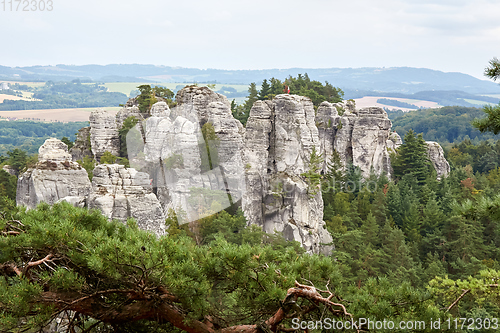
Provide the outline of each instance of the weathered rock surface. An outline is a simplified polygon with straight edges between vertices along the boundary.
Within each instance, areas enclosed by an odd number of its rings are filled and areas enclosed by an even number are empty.
[[[243,209],[249,223],[261,225],[266,232],[282,232],[287,239],[299,241],[310,252],[330,252],[332,247],[322,247],[321,243],[330,243],[332,239],[328,232],[324,232],[323,203],[319,188],[312,189],[301,174],[310,170],[309,161],[313,147],[319,147],[320,141],[315,121],[313,104],[308,98],[292,95],[279,95],[273,101],[256,102],[251,110],[246,129],[244,159],[246,170],[246,191],[243,198]]]
[[[141,121],[145,118],[146,114],[142,113],[141,112],[138,107],[134,105],[135,106],[125,106],[121,109],[118,112],[115,117],[116,117],[116,121],[117,127],[118,129],[122,127],[124,122],[127,118],[132,116],[136,118],[140,121]]]
[[[198,122],[202,126],[208,121],[209,115],[209,104],[213,102],[220,102],[226,104],[230,108],[230,104],[226,97],[213,91],[206,87],[188,86],[178,91],[176,97],[177,107],[172,110],[172,115],[174,120],[178,115],[188,119],[193,122]]]
[[[52,204],[62,199],[69,197],[73,197],[72,201],[77,201],[81,203],[90,192],[91,186],[87,173],[80,165],[72,161],[72,157],[68,152],[67,145],[57,139],[47,139],[43,145],[39,148],[38,162],[34,168],[27,171],[18,178],[16,201],[17,205],[23,205],[29,208],[33,208],[41,202]]]
[[[101,156],[107,151],[116,156],[119,156],[120,142],[118,132],[118,128],[115,116],[102,109],[97,109],[92,112],[89,118],[90,122],[90,131],[91,149],[94,156],[97,161],[100,161]]]
[[[121,165],[115,164],[109,165],[105,164],[97,166],[94,170],[94,176],[92,182],[92,191],[89,196],[88,203],[89,208],[96,208],[102,211],[103,215],[111,219],[117,219],[124,222],[130,217],[136,218],[139,228],[149,230],[159,235],[165,234],[165,217],[161,206],[156,196],[153,192],[149,175]]]
[[[92,158],[93,156],[91,149],[90,131],[90,127],[84,127],[78,131],[74,146],[69,151],[71,155],[74,162],[81,160],[83,161],[84,157],[88,157]]]
[[[429,158],[435,169],[437,174],[437,178],[440,179],[447,176],[450,172],[450,166],[448,162],[444,156],[444,152],[441,146],[436,142],[430,141],[426,141],[428,154]]]
[[[321,146],[320,150],[325,158],[325,168],[334,150],[338,152],[341,161],[344,166],[350,163],[360,168],[364,177],[368,177],[372,171],[377,175],[384,173],[389,176],[391,175],[390,154],[391,149],[395,149],[400,143],[401,139],[397,133],[391,133],[391,123],[386,113],[382,108],[374,107],[364,108],[359,110],[355,109],[354,103],[348,101],[335,104],[324,102],[319,106],[317,114],[317,121]],[[344,113],[339,116],[339,110]]]
[[[230,104],[224,96],[215,93],[204,87],[188,87],[178,93],[176,107],[170,110],[164,101],[152,106],[151,116],[142,123],[144,134],[143,150],[146,163],[142,163],[134,157],[140,155],[141,149],[132,149],[138,152],[132,159],[131,165],[147,172],[152,176],[154,192],[158,196],[166,214],[169,209],[182,210],[185,215],[184,222],[192,221],[211,214],[221,208],[225,208],[241,199],[241,193],[244,187],[243,164],[241,158],[243,126],[231,115]],[[200,128],[207,122],[211,123],[218,138],[217,142],[206,143]],[[127,136],[127,147],[138,147],[141,143],[130,142]],[[207,144],[211,148],[211,170],[209,166]],[[130,132],[137,140],[139,136]],[[218,158],[213,158],[216,151]]]
[[[2,171],[3,170],[11,175],[17,176],[17,173],[15,169],[9,165],[5,165],[2,167]]]

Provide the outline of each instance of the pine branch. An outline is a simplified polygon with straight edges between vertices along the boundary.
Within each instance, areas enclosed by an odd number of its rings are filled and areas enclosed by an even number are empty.
[[[56,292],[50,291],[42,293],[40,302],[53,305],[60,310],[70,310],[91,317],[104,323],[112,324],[142,320],[147,320],[161,322],[169,322],[176,327],[190,333],[216,333],[217,331],[212,324],[194,320],[187,320],[187,314],[171,302],[180,301],[163,287],[157,287],[154,291],[161,293],[160,302],[154,297],[154,293],[144,295],[133,289],[110,289],[96,292],[86,296],[73,292]],[[317,308],[317,304],[323,304],[332,313],[338,316],[352,317],[343,304],[332,302],[333,294],[327,287],[326,291],[319,290],[312,286],[304,285],[295,282],[295,287],[289,289],[284,302],[295,302],[301,297],[310,301],[315,305],[309,307],[304,311],[309,312]],[[292,332],[280,324],[289,317],[283,307],[266,321],[253,325],[237,325],[221,329],[220,333],[260,333],[263,328],[271,332]],[[117,307],[110,309],[101,296],[107,294],[126,294],[128,301]],[[48,256],[36,262],[32,262],[33,266],[47,260]],[[328,294],[326,298],[322,296],[320,292]],[[153,290],[148,288],[148,292]]]
[[[449,306],[445,312],[446,313],[454,307],[465,295],[471,291],[470,289],[465,289],[467,290],[464,290],[462,294]]]

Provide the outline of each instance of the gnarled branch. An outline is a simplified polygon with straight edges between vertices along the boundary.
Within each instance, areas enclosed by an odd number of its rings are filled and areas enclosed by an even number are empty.
[[[147,289],[148,295],[143,295],[140,291],[131,289],[112,289],[100,291],[88,295],[72,292],[59,292],[49,291],[42,293],[41,302],[54,305],[58,310],[71,310],[93,318],[105,323],[112,324],[142,320],[148,320],[160,322],[169,322],[176,327],[190,333],[262,333],[262,327],[271,332],[287,332],[292,331],[280,324],[290,317],[286,310],[282,307],[271,317],[262,323],[253,325],[237,325],[224,328],[218,331],[209,323],[196,320],[187,320],[187,314],[179,308],[178,299],[163,287]],[[289,289],[284,302],[295,302],[300,298],[309,299],[314,305],[307,310],[313,310],[316,305],[323,304],[333,315],[351,317],[344,305],[330,301],[333,295],[329,290],[321,291],[312,286],[304,285],[295,282],[295,287]],[[128,301],[118,308],[110,309],[103,301],[102,296],[107,294],[122,294],[126,296]],[[328,294],[326,298],[320,292]],[[41,260],[48,260],[47,257]]]

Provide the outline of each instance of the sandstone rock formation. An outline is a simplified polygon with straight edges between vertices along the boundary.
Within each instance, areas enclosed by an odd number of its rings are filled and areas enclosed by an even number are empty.
[[[164,101],[152,106],[151,115],[135,130],[144,132],[144,142],[136,142],[142,137],[131,131],[127,137],[127,144],[131,166],[148,172],[153,178],[154,190],[163,206],[165,214],[170,208],[184,212],[184,222],[193,221],[208,215],[220,209],[228,207],[241,199],[241,193],[244,186],[243,167],[241,158],[243,125],[232,117],[229,101],[223,96],[215,93],[205,87],[188,87],[178,92],[176,108],[170,110]],[[205,142],[200,128],[208,122],[211,124],[218,138],[217,142]],[[208,158],[207,144],[212,149],[210,162]],[[145,163],[136,159],[143,152]],[[131,135],[136,140],[128,140]],[[212,169],[207,169],[207,165],[212,165]],[[218,158],[214,159],[216,150]]]
[[[401,143],[401,139],[397,133],[391,133],[391,123],[386,113],[382,108],[374,107],[355,109],[354,102],[349,101],[335,104],[322,102],[317,111],[317,121],[321,146],[320,150],[325,158],[325,168],[334,150],[338,152],[341,161],[344,166],[350,163],[360,168],[364,177],[368,177],[372,171],[376,176],[384,173],[389,177],[392,172],[390,162],[390,151],[398,147]],[[340,110],[343,115],[338,115]]]
[[[430,141],[426,141],[428,154],[430,160],[434,167],[436,171],[438,180],[442,178],[447,176],[450,172],[450,166],[447,160],[445,159],[443,150],[441,146],[436,142]]]
[[[120,109],[116,115],[116,122],[118,129],[122,127],[124,122],[127,118],[132,116],[137,118],[137,119],[141,121],[145,118],[146,114],[142,113],[141,112],[138,107],[134,105],[132,106],[127,106],[127,105]]]
[[[159,235],[165,234],[165,217],[161,205],[153,192],[149,175],[117,164],[105,164],[97,166],[94,170],[94,174],[92,182],[92,191],[89,196],[88,203],[89,208],[96,208],[102,211],[103,215],[111,219],[117,219],[125,222],[130,217],[136,218],[139,228],[149,230]]]
[[[17,176],[17,174],[16,169],[15,169],[9,165],[5,165],[2,167],[2,171],[3,170],[9,174],[12,175]]]
[[[97,161],[100,161],[101,156],[107,151],[116,156],[119,156],[120,142],[118,133],[118,129],[115,116],[102,109],[97,109],[92,112],[89,118],[90,122],[90,133],[91,149],[94,156]]]
[[[246,191],[243,197],[243,209],[249,223],[261,225],[266,232],[282,232],[286,239],[300,241],[308,252],[331,251],[330,247],[322,247],[321,244],[331,243],[332,238],[324,228],[323,213],[323,203],[319,188],[311,188],[302,174],[310,170],[310,157],[313,147],[320,146],[318,131],[316,125],[313,105],[309,98],[292,95],[279,95],[272,101],[256,102],[251,110],[246,129],[244,156],[246,172]]]
[[[72,157],[68,152],[67,145],[57,139],[47,139],[43,145],[39,148],[38,162],[34,169],[30,169],[20,176],[18,180],[16,201],[18,205],[23,205],[29,208],[33,208],[42,201],[47,203],[52,204],[62,199],[81,205],[81,203],[90,192],[91,186],[87,173],[80,165],[72,161]]]
[[[209,115],[209,104],[213,102],[220,102],[229,106],[230,104],[226,97],[220,94],[216,93],[205,87],[188,86],[178,91],[176,97],[177,107],[172,110],[172,115],[174,119],[178,116],[181,116],[188,119],[193,122],[199,122],[201,127],[208,121]]]

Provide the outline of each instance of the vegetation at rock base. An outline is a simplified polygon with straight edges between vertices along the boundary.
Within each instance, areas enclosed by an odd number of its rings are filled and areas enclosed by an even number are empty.
[[[38,160],[38,155],[29,155],[24,151],[18,148],[15,149],[7,152],[7,156],[0,156],[0,165],[9,165],[17,175],[18,175],[24,172],[29,168],[34,166]]]
[[[105,151],[101,157],[100,159],[100,163],[103,164],[120,164],[125,166],[126,167],[130,167],[128,159],[123,157],[119,157],[114,155],[108,151]]]
[[[83,167],[86,171],[90,180],[91,181],[92,181],[93,175],[93,171],[97,163],[94,159],[88,156],[84,156],[82,160],[77,160],[76,162]]]

